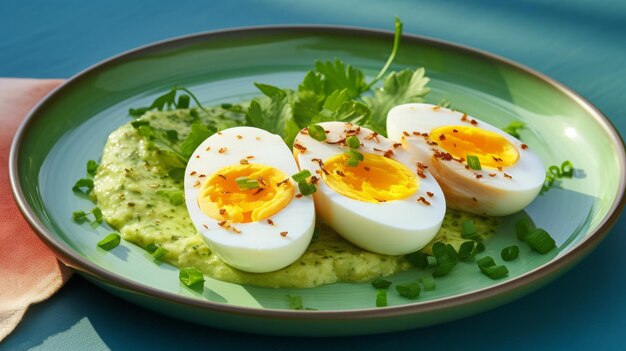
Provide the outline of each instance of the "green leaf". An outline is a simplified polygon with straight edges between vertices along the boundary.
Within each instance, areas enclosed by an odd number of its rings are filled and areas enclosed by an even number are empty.
[[[294,118],[298,126],[301,128],[308,126],[315,116],[322,110],[326,97],[324,86],[325,85],[321,75],[313,71],[309,71],[298,88],[296,101],[294,102],[293,109]]]
[[[175,189],[173,190],[159,190],[155,193],[158,195],[166,197],[172,205],[177,206],[178,206],[182,205],[185,201],[184,195],[182,190]]]
[[[251,126],[267,130],[268,132],[280,135],[286,142],[293,139],[300,129],[294,120],[289,96],[286,91],[273,86],[257,83],[256,85],[268,98],[259,98],[255,99],[251,102],[247,112],[247,124]]]
[[[371,115],[367,126],[382,135],[386,135],[386,121],[387,115],[390,109],[397,105],[414,102],[423,102],[423,96],[427,94],[429,90],[426,85],[430,79],[424,76],[426,70],[419,68],[414,71],[407,69],[397,72],[391,72],[384,80],[383,87],[375,90],[373,96],[363,98],[366,106],[370,108]]]
[[[99,166],[97,162],[93,160],[88,160],[86,167],[87,172],[88,174],[93,176],[96,172],[98,167]]]
[[[188,159],[192,155],[195,150],[201,143],[215,132],[215,130],[211,130],[205,125],[201,123],[193,123],[191,126],[191,131],[185,139],[180,146],[181,153]]]
[[[349,65],[344,64],[341,60],[337,59],[333,61],[316,61],[315,66],[315,71],[323,75],[324,85],[324,89],[327,96],[338,90],[347,89],[349,98],[355,98],[368,89],[368,85],[365,81],[364,75],[362,71],[348,64]]]
[[[94,187],[94,183],[92,179],[88,178],[80,178],[75,184],[72,188],[73,191],[87,195],[88,194],[92,191]]]

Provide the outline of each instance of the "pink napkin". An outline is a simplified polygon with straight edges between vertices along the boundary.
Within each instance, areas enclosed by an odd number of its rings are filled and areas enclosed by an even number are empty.
[[[8,167],[8,158],[11,141],[20,122],[39,100],[62,82],[60,80],[12,79],[0,79],[0,341],[12,332],[22,318],[29,305],[45,300],[57,291],[71,275],[71,271],[57,260],[54,255],[36,236],[22,216],[15,203],[9,186]]]

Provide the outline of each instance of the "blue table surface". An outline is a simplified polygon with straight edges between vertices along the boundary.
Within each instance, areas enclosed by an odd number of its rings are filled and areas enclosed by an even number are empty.
[[[117,0],[95,2],[73,1],[4,1],[0,5],[0,77],[66,78],[110,56],[137,46],[180,35],[216,29],[265,24],[335,24],[390,29],[394,15],[400,15],[405,23],[405,32],[434,37],[483,49],[519,62],[555,78],[587,98],[608,116],[622,134],[626,132],[625,80],[626,76],[626,2],[617,0],[540,1],[530,0],[509,2],[500,0],[388,1],[290,1],[286,0],[202,1],[191,0],[136,2]],[[577,266],[549,285],[508,305],[468,318],[422,329],[376,336],[311,339],[251,335],[214,329],[184,322],[150,312],[107,293],[76,275],[51,299],[32,307],[16,330],[0,346],[4,350],[123,350],[201,348],[313,349],[340,348],[345,350],[384,347],[394,350],[417,348],[508,350],[545,349],[626,349],[626,255],[621,254],[626,244],[626,216],[622,216],[603,243]]]

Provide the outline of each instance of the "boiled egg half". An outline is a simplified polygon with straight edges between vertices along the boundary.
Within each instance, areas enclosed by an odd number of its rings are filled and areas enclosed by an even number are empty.
[[[347,240],[360,247],[373,252],[391,255],[401,255],[416,251],[431,241],[440,228],[445,213],[446,203],[441,189],[418,157],[405,151],[400,143],[394,143],[366,128],[343,122],[326,122],[316,125],[322,128],[314,139],[308,129],[302,130],[295,139],[293,149],[301,170],[308,170],[312,175],[310,182],[315,183],[318,189],[314,194],[316,210],[321,219]]]
[[[537,155],[518,139],[487,123],[460,112],[429,104],[405,104],[394,107],[388,114],[387,127],[389,138],[400,142],[412,153],[425,160],[429,170],[438,181],[446,197],[449,207],[477,214],[499,216],[511,214],[521,210],[536,198],[545,180],[545,169]]]
[[[280,136],[253,127],[236,127],[221,131],[209,137],[195,150],[187,165],[184,182],[186,203],[190,218],[212,251],[230,266],[249,272],[271,272],[285,267],[300,257],[310,242],[314,228],[315,216],[313,200],[310,196],[302,196],[291,178],[299,170],[289,149]]]

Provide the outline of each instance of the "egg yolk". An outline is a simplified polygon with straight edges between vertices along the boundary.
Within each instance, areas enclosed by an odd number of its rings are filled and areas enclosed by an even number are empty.
[[[481,166],[491,168],[511,166],[516,163],[519,158],[519,153],[515,146],[504,137],[497,133],[470,126],[444,126],[433,129],[430,133],[430,139],[438,144],[442,148],[456,158],[462,158],[466,159],[468,155],[478,156]]]
[[[375,203],[403,199],[412,195],[418,188],[418,180],[415,174],[402,164],[392,159],[374,154],[364,154],[364,159],[355,167],[348,166],[349,154],[338,154],[324,161],[324,168],[329,174],[323,173],[322,176],[326,184],[337,193],[356,200]]]
[[[286,174],[275,168],[258,164],[249,164],[245,165],[238,165],[226,166],[210,176],[201,186],[197,199],[200,209],[211,218],[218,220],[227,220],[233,223],[248,223],[266,219],[277,213],[289,204],[294,195],[294,187]],[[250,189],[241,189],[235,181],[239,177],[245,177],[258,182],[258,188]]]

